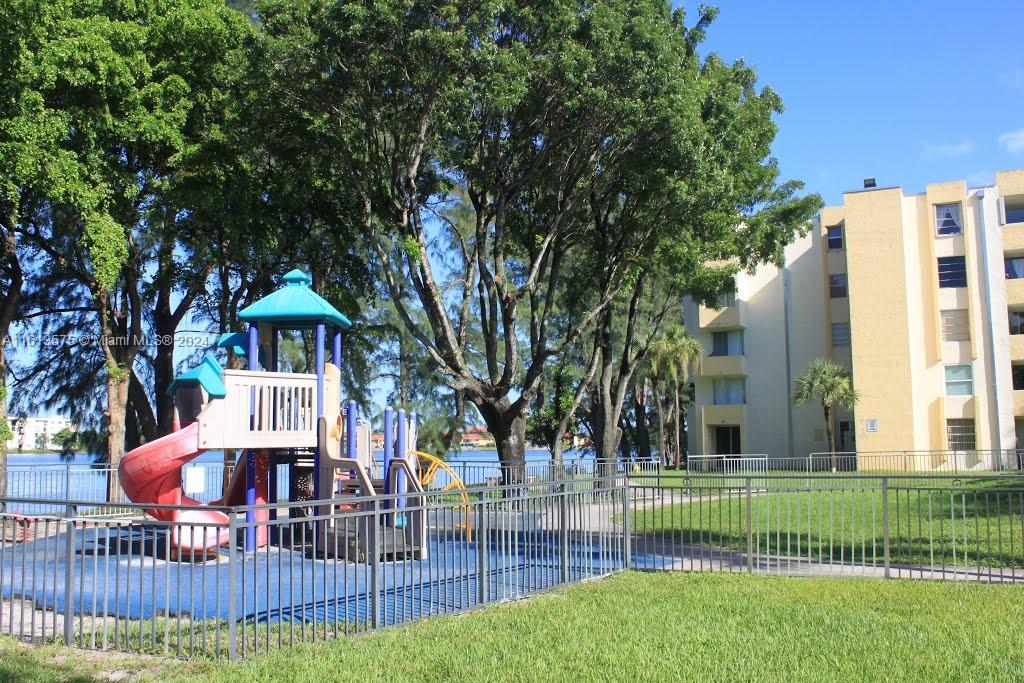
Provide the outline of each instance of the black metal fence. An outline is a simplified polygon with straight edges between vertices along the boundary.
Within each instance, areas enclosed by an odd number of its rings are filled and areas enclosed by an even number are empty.
[[[180,656],[240,657],[310,641],[363,632],[531,595],[557,586],[607,575],[628,566],[628,538],[612,520],[626,518],[625,479],[488,487],[459,494],[443,492],[284,504],[272,507],[224,508],[230,519],[227,529],[211,523],[161,523],[143,514],[143,506],[132,506],[130,515],[112,518],[100,507],[91,507],[91,514],[67,517],[0,514],[0,632],[30,641],[65,643],[81,647]],[[257,530],[263,543],[254,551],[243,551],[248,529]],[[174,535],[208,551],[181,551],[172,542]],[[38,500],[10,499],[7,508],[43,503]],[[245,512],[265,513],[260,521],[245,522]]]
[[[1024,478],[1009,473],[978,476],[802,473],[754,476],[655,472],[601,478],[594,476],[444,491],[223,509],[229,524],[155,521],[143,511],[157,506],[118,505],[109,511],[96,502],[8,499],[0,521],[0,632],[34,642],[62,642],[81,647],[170,655],[239,658],[313,641],[369,631],[518,598],[627,569],[709,571],[1017,582],[1024,580]],[[26,515],[13,510],[41,503],[69,505],[80,513],[69,515]],[[246,536],[258,540],[256,550],[245,551]]]

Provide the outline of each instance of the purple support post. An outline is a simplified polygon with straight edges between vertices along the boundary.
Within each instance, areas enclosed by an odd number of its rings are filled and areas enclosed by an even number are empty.
[[[256,455],[254,450],[250,449],[246,455],[246,483],[245,502],[246,506],[253,506],[256,502]],[[251,323],[249,329],[247,356],[249,370],[258,371],[259,332],[257,323]],[[246,511],[245,551],[250,552],[256,550],[256,543],[255,512],[251,509]],[[256,400],[255,387],[250,390],[250,428],[256,430]]]
[[[332,350],[332,361],[340,371],[342,367],[342,350],[343,338],[340,328],[334,328]]]
[[[407,446],[406,437],[407,427],[405,410],[399,408],[398,413],[397,452],[395,457],[400,459],[407,460]],[[408,487],[408,482],[404,470],[399,470],[396,479],[396,493],[400,495],[397,500],[397,508],[401,510],[406,507],[406,501],[403,494],[407,493]],[[396,526],[403,527],[405,523],[404,515],[400,515],[396,520]]]
[[[357,457],[357,428],[358,424],[357,415],[357,406],[355,401],[350,400],[347,407],[346,424],[346,450],[348,458],[353,459]]]
[[[384,437],[383,460],[383,473],[385,485],[385,494],[392,460],[394,453],[394,411],[390,406],[386,406],[384,413],[384,422],[383,433]]]
[[[324,322],[317,322],[315,330],[315,358],[316,380],[316,414],[317,420],[325,415],[325,387],[324,383],[325,361],[326,326]],[[318,447],[314,454],[314,499],[319,500],[321,496],[321,483],[319,479],[320,464]]]
[[[412,411],[409,415],[409,423],[410,427],[409,432],[411,438],[406,445],[407,451],[407,459],[413,472],[418,472],[418,456],[413,452],[417,450],[418,424],[418,415]]]

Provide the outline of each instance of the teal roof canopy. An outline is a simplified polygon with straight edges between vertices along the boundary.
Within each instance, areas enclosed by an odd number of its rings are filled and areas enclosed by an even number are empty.
[[[242,332],[226,332],[221,334],[216,345],[220,348],[230,349],[236,356],[243,357],[247,356],[247,350],[248,336]]]
[[[222,378],[223,370],[215,358],[207,354],[198,365],[176,377],[167,390],[167,394],[172,394],[179,388],[201,386],[211,398],[223,398],[227,392]]]
[[[242,310],[238,316],[240,320],[248,322],[267,322],[279,327],[295,329],[303,329],[311,327],[316,323],[321,322],[343,329],[348,329],[353,324],[347,318],[322,297],[310,288],[312,278],[301,270],[295,269],[286,274],[283,278],[285,285]]]

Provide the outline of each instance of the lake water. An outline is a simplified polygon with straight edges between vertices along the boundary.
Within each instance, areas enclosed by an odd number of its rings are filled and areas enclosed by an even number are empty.
[[[10,465],[26,466],[59,464],[90,465],[96,461],[98,455],[81,453],[76,454],[70,459],[64,459],[58,452],[50,453],[9,453],[8,460]],[[459,452],[451,451],[445,461],[449,463],[460,462],[476,463],[498,462],[497,450],[467,450]],[[192,462],[197,463],[214,463],[221,464],[223,460],[223,452],[218,450],[205,451]],[[550,458],[550,452],[546,449],[527,449],[526,454],[526,462],[547,462]],[[564,454],[564,459],[593,459],[593,452],[578,450],[567,450]],[[382,455],[382,451],[376,451],[375,456],[379,459]]]
[[[95,454],[77,454],[69,459],[62,458],[59,453],[35,453],[31,454],[10,454],[8,461],[8,497],[97,502],[106,501],[107,475],[105,470],[89,467],[97,462]],[[207,451],[183,468],[183,489],[185,494],[205,504],[221,497],[224,472],[223,451]],[[446,462],[466,486],[500,481],[501,473],[496,450],[474,450],[450,454]],[[551,454],[545,449],[531,449],[526,452],[528,478],[544,473]],[[26,514],[61,513],[65,506],[24,503],[12,507]],[[566,451],[565,459],[573,469],[587,469],[594,455],[580,451]],[[280,465],[277,470],[279,500],[287,499],[289,483],[288,465]],[[448,472],[438,471],[433,487],[444,487],[452,481]],[[383,457],[379,451],[374,454],[378,463]]]

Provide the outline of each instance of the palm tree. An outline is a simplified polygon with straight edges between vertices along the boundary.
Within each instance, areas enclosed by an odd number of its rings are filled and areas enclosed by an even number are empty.
[[[816,397],[820,400],[823,409],[827,438],[831,454],[833,472],[837,471],[835,435],[833,425],[833,411],[837,404],[852,410],[859,397],[852,383],[852,377],[846,368],[827,359],[819,358],[812,362],[808,367],[796,380],[796,388],[793,398],[797,405],[804,405]]]
[[[673,466],[678,469],[681,463],[681,430],[682,416],[680,412],[680,387],[688,381],[691,365],[698,360],[703,352],[701,344],[687,335],[686,331],[680,326],[673,326],[667,330],[663,337],[652,344],[650,352],[650,373],[656,393],[655,400],[659,422],[659,458],[665,451],[666,440],[662,410],[662,402],[659,387],[661,380],[669,380],[672,386],[674,447]]]

